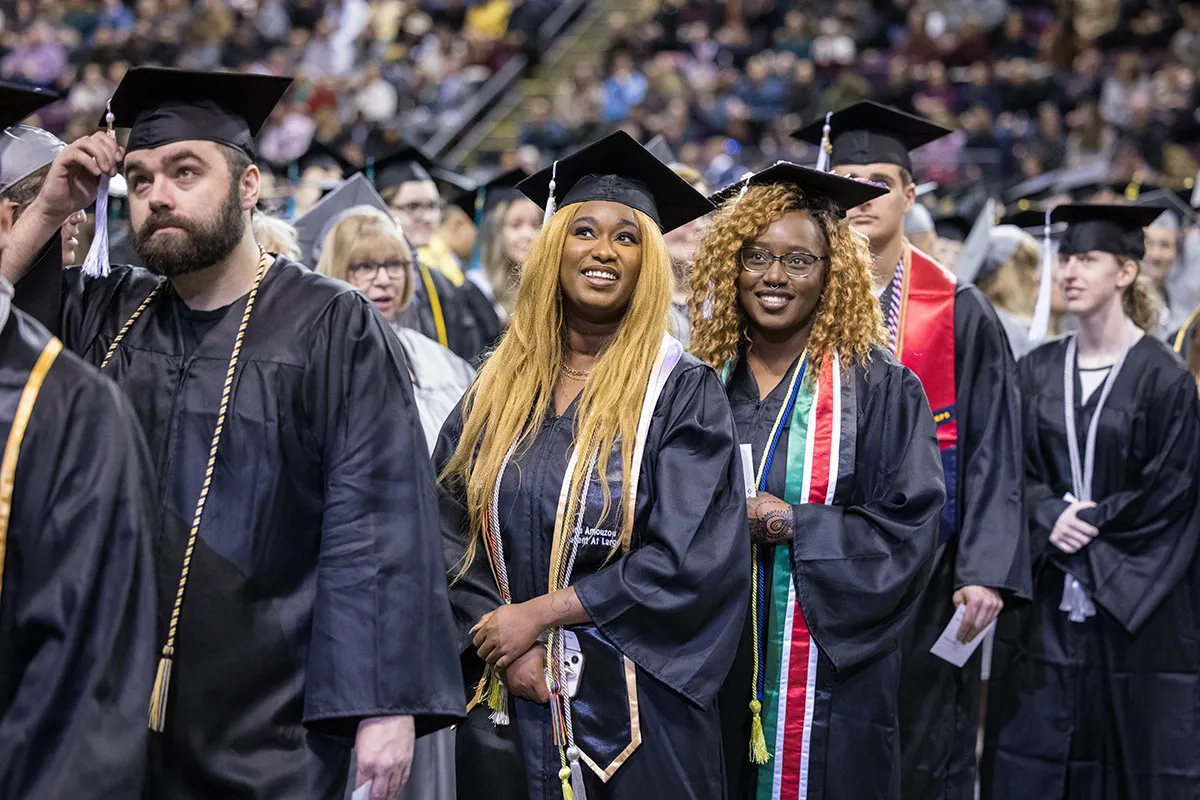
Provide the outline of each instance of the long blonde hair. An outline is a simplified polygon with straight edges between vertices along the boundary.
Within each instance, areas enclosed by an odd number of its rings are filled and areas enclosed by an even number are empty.
[[[698,249],[692,272],[689,305],[691,321],[691,350],[695,356],[719,369],[737,355],[738,347],[747,333],[748,321],[739,301],[738,281],[741,271],[737,252],[790,211],[809,212],[827,239],[829,257],[823,290],[807,346],[816,374],[824,360],[836,353],[843,361],[866,360],[872,346],[886,340],[877,300],[871,288],[871,257],[867,238],[856,231],[824,200],[808,197],[793,184],[776,184],[750,187],[741,197],[728,200],[719,210]]]
[[[488,213],[482,223],[480,233],[480,263],[492,287],[495,302],[503,308],[511,316],[514,311],[519,280],[520,265],[513,263],[506,252],[503,233],[506,215],[515,202],[511,200],[501,200]]]
[[[551,409],[564,355],[564,316],[559,274],[564,246],[580,205],[574,204],[558,210],[535,239],[522,273],[510,326],[465,397],[463,431],[455,451],[439,478],[443,481],[463,481],[472,535],[460,569],[464,570],[473,562],[484,525],[484,516],[510,446],[520,451],[529,445],[536,430]],[[598,454],[597,469],[603,493],[603,520],[609,515],[612,494],[606,478],[610,453],[619,440],[622,471],[622,498],[630,498],[633,448],[646,382],[667,330],[672,281],[667,251],[657,224],[642,212],[633,210],[641,236],[641,268],[639,280],[614,339],[600,355],[580,396],[575,417],[575,444],[580,463],[572,478],[566,519],[573,518],[583,488],[590,455]],[[632,513],[622,516],[619,546],[627,550],[632,538]]]
[[[337,222],[324,237],[321,252],[316,271],[343,281],[349,281],[348,268],[355,253],[376,246],[392,248],[404,259],[411,262],[413,258],[413,253],[399,225],[388,215],[374,208],[365,207]],[[403,294],[396,306],[401,310],[406,309],[412,301],[415,289],[415,276],[410,270]]]

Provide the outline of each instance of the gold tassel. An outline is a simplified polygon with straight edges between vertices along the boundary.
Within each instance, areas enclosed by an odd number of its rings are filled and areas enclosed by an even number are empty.
[[[752,722],[750,748],[750,760],[754,763],[759,765],[766,764],[770,758],[770,754],[767,748],[761,716],[761,703],[756,699],[751,701],[750,708],[752,712]]]
[[[151,730],[161,733],[164,729],[173,660],[169,654],[164,653],[163,657],[159,661],[150,702],[149,715],[149,726]]]
[[[473,698],[467,705],[466,710],[468,713],[481,703],[483,703],[489,688],[491,678],[493,677],[493,668],[488,664],[476,687],[476,690]]]
[[[571,771],[569,767],[564,765],[560,770],[558,774],[560,778],[564,800],[574,800],[574,795],[572,790],[570,781],[571,777]]]
[[[494,725],[501,726],[511,724],[508,709],[508,692],[506,686],[500,681],[496,679],[495,686],[489,690],[489,708],[493,709],[489,717]]]

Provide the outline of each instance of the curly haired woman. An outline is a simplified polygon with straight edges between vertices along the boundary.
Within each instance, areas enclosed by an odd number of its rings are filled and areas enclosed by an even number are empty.
[[[434,458],[443,477],[440,495],[453,609],[461,627],[464,670],[478,698],[457,735],[458,797],[503,800],[549,800],[553,798],[710,800],[725,797],[720,725],[715,699],[735,655],[750,593],[744,493],[732,418],[718,376],[666,334],[673,279],[662,233],[713,210],[712,204],[625,134],[617,132],[519,184],[531,200],[552,208],[558,191],[562,207],[550,215],[523,265],[511,326],[441,435]]]
[[[928,575],[945,491],[933,420],[918,379],[883,348],[884,330],[871,286],[869,245],[844,219],[845,210],[884,193],[873,185],[781,162],[722,193],[729,196],[699,250],[692,278],[693,353],[723,371],[737,429],[753,458],[756,495],[747,501],[753,556],[752,606],[737,660],[720,699],[731,798],[899,798],[897,713],[900,660],[897,635],[909,620]]]

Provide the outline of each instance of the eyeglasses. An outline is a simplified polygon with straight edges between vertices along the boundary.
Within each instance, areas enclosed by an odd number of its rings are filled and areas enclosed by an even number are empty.
[[[377,276],[380,269],[385,270],[389,278],[398,279],[407,275],[412,266],[412,261],[397,259],[392,259],[385,261],[367,261],[351,263],[346,271],[351,282],[361,284],[371,282]]]
[[[421,213],[430,214],[439,214],[443,212],[446,206],[445,201],[440,201],[411,202],[392,206],[393,209],[399,212],[410,215],[416,215]]]
[[[814,266],[819,262],[829,258],[824,256],[817,256],[801,251],[792,252],[779,256],[765,249],[750,247],[739,250],[739,258],[742,268],[751,273],[764,273],[777,261],[781,263],[789,276],[797,278],[805,278],[811,273]]]

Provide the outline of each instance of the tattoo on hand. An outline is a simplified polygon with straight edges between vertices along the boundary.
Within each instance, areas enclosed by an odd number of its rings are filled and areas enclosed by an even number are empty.
[[[775,544],[793,539],[791,511],[775,510],[765,512],[761,519],[750,519],[750,532],[753,541],[759,544]]]

